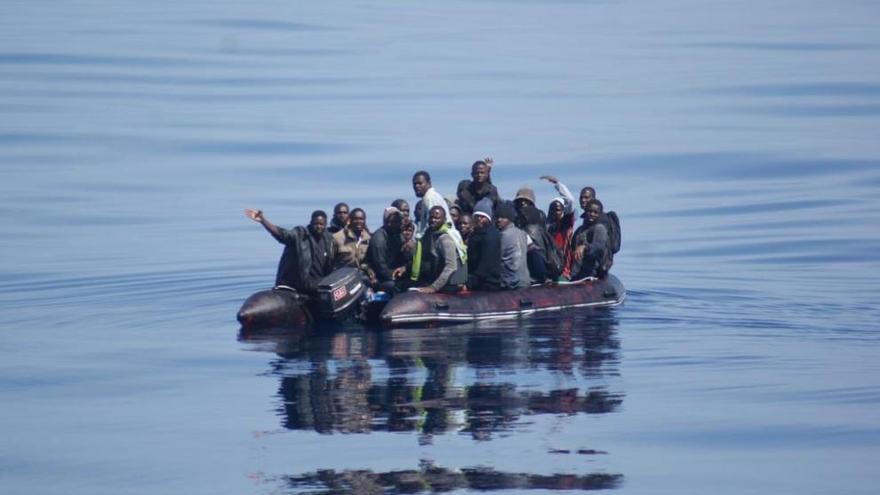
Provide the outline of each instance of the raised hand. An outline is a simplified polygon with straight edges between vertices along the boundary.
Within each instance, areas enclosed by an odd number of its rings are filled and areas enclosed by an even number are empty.
[[[553,184],[557,184],[558,183],[558,179],[553,176],[545,175],[538,178],[541,180],[546,180]]]
[[[262,223],[264,219],[262,210],[248,208],[244,210],[245,215],[252,220],[258,223]]]

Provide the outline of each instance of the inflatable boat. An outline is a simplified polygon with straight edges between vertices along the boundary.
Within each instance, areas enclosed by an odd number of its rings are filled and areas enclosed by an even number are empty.
[[[560,310],[570,308],[601,307],[616,306],[624,301],[626,294],[622,283],[611,274],[602,279],[590,278],[577,281],[546,285],[536,285],[525,289],[491,292],[463,292],[452,294],[408,292],[397,295],[387,303],[379,316],[380,321],[384,326],[393,327],[420,324],[465,322],[481,320],[517,317],[539,312]]]
[[[279,287],[255,293],[246,300],[236,317],[244,329],[257,328],[304,327],[317,322],[343,321],[354,318],[370,323],[378,323],[388,327],[459,323],[482,320],[518,317],[538,312],[553,311],[571,308],[606,307],[620,305],[626,297],[625,288],[618,278],[610,274],[600,279],[592,278],[549,285],[537,285],[523,289],[491,292],[469,291],[452,294],[433,293],[427,294],[415,291],[404,292],[390,297],[385,293],[372,294],[355,268],[344,268],[334,272],[319,283],[316,297],[306,297],[287,287]]]

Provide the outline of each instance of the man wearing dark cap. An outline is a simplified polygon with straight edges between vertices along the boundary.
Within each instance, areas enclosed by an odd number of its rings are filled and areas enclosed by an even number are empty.
[[[532,280],[538,283],[543,283],[549,279],[554,279],[562,273],[563,261],[547,230],[546,214],[535,206],[535,193],[530,187],[524,186],[518,190],[514,203],[516,210],[515,225],[525,231],[532,241],[527,255],[528,267]]]
[[[302,293],[312,295],[316,294],[318,281],[333,271],[332,263],[335,253],[332,237],[326,230],[327,216],[325,212],[317,210],[312,213],[310,222],[307,227],[298,226],[291,229],[285,229],[277,226],[266,219],[260,209],[245,209],[246,216],[261,225],[280,243],[286,246],[279,262],[276,278],[276,288],[291,288]]]
[[[530,280],[526,257],[527,256],[528,236],[513,224],[517,214],[515,208],[510,203],[502,203],[494,210],[496,226],[500,232],[500,251],[501,255],[500,282],[501,289],[512,289],[527,288],[530,284]]]
[[[491,291],[500,290],[501,262],[501,235],[492,220],[492,213],[493,205],[490,198],[484,198],[476,203],[472,217],[474,226],[473,232],[467,242],[468,250],[468,280],[467,285],[470,290],[478,290]]]

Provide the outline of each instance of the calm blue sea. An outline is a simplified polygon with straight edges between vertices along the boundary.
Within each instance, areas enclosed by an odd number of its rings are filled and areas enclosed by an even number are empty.
[[[474,1],[425,2],[157,1],[3,1],[0,13],[0,494],[232,494],[612,491],[622,493],[820,493],[875,494],[880,483],[880,101],[880,2],[862,0]],[[609,311],[577,312],[451,328],[381,331],[352,327],[321,332],[241,336],[234,315],[246,296],[271,284],[281,247],[241,213],[245,207],[261,208],[271,220],[286,227],[306,223],[310,211],[343,200],[367,210],[369,226],[378,228],[381,209],[396,198],[414,199],[408,180],[416,169],[429,169],[441,194],[452,194],[474,160],[494,156],[493,179],[505,197],[530,184],[543,207],[557,194],[537,177],[554,174],[574,190],[590,184],[623,221],[623,246],[613,269],[629,290],[626,304]]]

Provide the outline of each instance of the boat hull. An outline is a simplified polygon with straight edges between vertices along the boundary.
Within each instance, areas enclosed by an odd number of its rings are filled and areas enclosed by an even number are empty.
[[[609,274],[605,279],[589,279],[573,283],[557,284],[550,286],[533,286],[525,289],[491,292],[468,292],[451,294],[408,292],[395,296],[385,307],[380,316],[381,323],[388,327],[394,327],[418,324],[466,322],[489,319],[511,318],[543,311],[552,311],[570,308],[601,307],[617,306],[624,301],[626,294],[623,284],[614,276]]]
[[[307,305],[307,300],[303,298],[293,291],[281,289],[269,289],[255,293],[245,300],[237,315],[237,319],[243,328],[269,328],[273,327],[286,328],[294,328],[305,327],[311,324],[313,320],[312,312]]]

